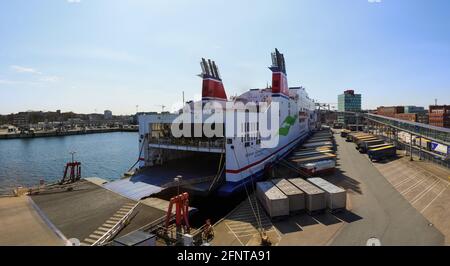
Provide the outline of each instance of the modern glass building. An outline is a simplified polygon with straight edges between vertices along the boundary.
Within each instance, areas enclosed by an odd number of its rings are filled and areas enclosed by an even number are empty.
[[[338,95],[338,111],[341,112],[360,112],[361,110],[361,94],[355,94],[354,90],[348,90],[343,93],[344,94]],[[356,124],[356,118],[354,115],[350,114],[339,114],[338,118],[338,122],[341,123],[345,125],[352,124]]]

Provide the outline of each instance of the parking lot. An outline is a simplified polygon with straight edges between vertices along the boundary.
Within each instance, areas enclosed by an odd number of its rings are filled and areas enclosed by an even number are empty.
[[[375,167],[380,171],[392,185],[404,198],[408,200],[413,207],[422,214],[438,229],[446,236],[445,244],[450,245],[450,224],[448,220],[450,216],[450,194],[449,185],[450,171],[439,167],[426,162],[420,162],[416,160],[412,162],[409,161],[409,157],[406,157],[384,163],[374,163]]]

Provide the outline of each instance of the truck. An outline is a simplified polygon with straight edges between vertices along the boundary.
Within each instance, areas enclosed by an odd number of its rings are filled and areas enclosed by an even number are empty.
[[[373,149],[369,149],[367,152],[368,155],[370,160],[373,161],[379,161],[388,158],[397,156],[396,155],[396,147],[392,145],[388,145],[388,146],[381,147]]]

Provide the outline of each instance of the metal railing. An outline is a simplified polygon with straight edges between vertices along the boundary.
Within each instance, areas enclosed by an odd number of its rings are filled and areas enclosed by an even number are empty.
[[[183,146],[187,146],[203,148],[224,148],[225,146],[225,140],[223,139],[219,139],[211,141],[199,140],[194,139],[178,138],[150,138],[149,141],[150,144],[169,145]]]
[[[97,246],[105,244],[121,230],[131,219],[134,211],[140,203],[138,201],[130,211],[109,230],[90,246]]]

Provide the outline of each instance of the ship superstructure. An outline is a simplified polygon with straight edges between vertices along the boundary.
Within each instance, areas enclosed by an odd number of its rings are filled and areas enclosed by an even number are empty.
[[[243,189],[245,184],[255,182],[261,179],[265,171],[287,154],[313,131],[318,127],[317,116],[314,101],[309,98],[304,87],[288,87],[286,67],[284,56],[276,48],[271,57],[273,62],[269,68],[272,73],[272,84],[266,88],[260,89],[252,89],[236,97],[228,98],[216,63],[210,60],[202,59],[201,63],[202,73],[198,76],[202,77],[202,100],[197,102],[189,101],[181,112],[173,113],[139,115],[140,141],[140,168],[145,169],[151,179],[152,168],[159,169],[166,164],[172,164],[176,162],[189,162],[189,167],[196,167],[200,170],[210,169],[209,177],[205,173],[204,188],[210,192],[215,192],[223,196],[228,196]],[[266,124],[275,132],[272,137],[276,137],[276,143],[270,146],[264,145],[265,138],[260,132],[262,126],[258,120],[251,120],[250,116],[259,116],[263,114],[269,114],[278,118],[277,125],[272,125],[270,121]],[[236,117],[238,112],[244,112],[244,121],[235,120],[231,122],[230,116]],[[212,136],[203,130],[205,127],[220,133]],[[249,110],[244,107],[247,103],[252,103],[256,107]],[[180,132],[174,132],[174,127],[186,133],[180,137]],[[223,112],[217,112],[217,106],[222,106]],[[229,123],[234,123],[232,128],[237,132],[231,132]],[[168,175],[168,182],[172,181],[173,176]],[[213,119],[221,116],[222,120]]]

